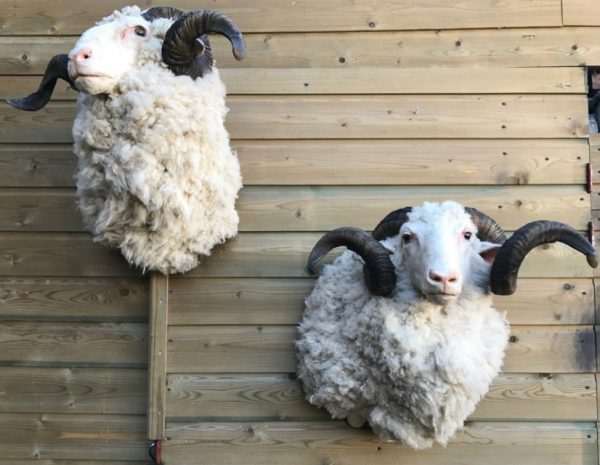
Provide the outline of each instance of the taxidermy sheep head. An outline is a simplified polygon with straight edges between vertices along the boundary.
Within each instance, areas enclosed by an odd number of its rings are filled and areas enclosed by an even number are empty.
[[[77,115],[73,127],[74,151],[78,158],[77,199],[85,224],[97,241],[120,249],[129,262],[143,268],[167,273],[187,271],[198,264],[198,255],[208,255],[212,247],[237,233],[238,217],[234,206],[241,183],[238,159],[229,146],[229,136],[223,125],[227,109],[224,102],[225,88],[215,67],[207,34],[220,32],[230,40],[235,58],[241,60],[246,55],[243,36],[233,22],[223,15],[211,10],[199,10],[186,13],[171,7],[158,7],[143,11],[136,7],[125,7],[100,21],[82,34],[69,54],[56,55],[50,61],[38,90],[25,98],[6,100],[14,107],[32,112],[47,105],[59,77],[79,91]]]
[[[310,402],[326,409],[336,418],[346,418],[355,426],[367,421],[382,438],[402,441],[414,448],[430,447],[434,441],[444,444],[455,433],[488,390],[490,383],[500,370],[509,333],[506,317],[493,308],[490,292],[505,295],[515,293],[518,270],[527,253],[536,246],[557,241],[564,243],[585,255],[590,266],[597,267],[598,261],[594,247],[571,226],[552,221],[535,221],[520,228],[508,239],[497,223],[483,212],[449,201],[441,203],[425,203],[420,207],[399,209],[386,216],[370,234],[357,228],[340,228],[325,234],[314,247],[308,259],[308,270],[314,270],[315,264],[333,248],[344,245],[349,249],[323,270],[308,298],[297,341],[298,373]]]

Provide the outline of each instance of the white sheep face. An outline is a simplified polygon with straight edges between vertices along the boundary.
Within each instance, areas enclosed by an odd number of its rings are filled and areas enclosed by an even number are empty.
[[[481,241],[477,237],[477,229],[470,217],[458,203],[448,202],[437,204],[427,202],[422,206],[414,209],[408,215],[409,220],[401,227],[398,238],[402,259],[409,272],[412,284],[430,301],[439,305],[446,305],[457,298],[462,292],[465,286],[485,287],[487,282],[487,271],[500,245]]]
[[[143,43],[148,40],[151,34],[151,24],[139,15],[121,15],[117,20],[101,23],[85,31],[81,36],[69,54],[68,72],[76,88],[81,91],[92,95],[103,94],[110,94],[121,79],[124,74],[133,69],[139,67],[138,54]]]

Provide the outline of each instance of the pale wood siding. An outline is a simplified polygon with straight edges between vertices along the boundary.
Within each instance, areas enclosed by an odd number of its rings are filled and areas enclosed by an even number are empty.
[[[240,233],[188,275],[152,280],[127,266],[120,254],[97,246],[83,229],[74,201],[73,175],[76,165],[70,149],[75,93],[60,81],[51,104],[38,113],[19,112],[0,104],[0,449],[0,465],[140,465],[147,462],[147,437],[162,438],[165,465],[338,464],[560,464],[598,464],[596,273],[588,268],[583,258],[560,244],[534,251],[523,265],[517,294],[495,300],[513,324],[505,368],[462,432],[448,447],[419,452],[377,440],[368,430],[355,430],[307,404],[295,376],[294,331],[314,279],[303,270],[308,251],[324,231],[346,224],[370,229],[391,209],[428,200],[455,199],[491,214],[510,232],[534,219],[556,219],[586,231],[591,220],[600,231],[600,196],[585,192],[586,164],[597,155],[600,144],[587,139],[585,64],[600,65],[600,24],[596,0],[422,0],[217,0],[206,3],[178,0],[172,4],[183,9],[210,7],[228,14],[246,34],[248,53],[244,62],[234,61],[226,39],[214,37],[214,52],[229,92],[227,125],[240,159],[245,185],[239,197]],[[25,94],[35,88],[50,56],[69,51],[81,31],[127,2],[121,0],[66,2],[0,0],[0,98]],[[148,399],[146,367],[149,353],[152,366]],[[155,311],[148,332],[148,307]]]

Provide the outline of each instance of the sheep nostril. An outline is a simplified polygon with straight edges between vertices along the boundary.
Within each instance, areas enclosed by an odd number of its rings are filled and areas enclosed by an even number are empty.
[[[433,272],[434,271],[429,271],[429,277],[432,281],[437,282],[441,282],[443,281],[443,277],[437,273]]]
[[[444,286],[450,283],[456,283],[458,280],[458,273],[453,273],[445,275],[430,270],[428,274],[429,278],[432,282],[439,283],[443,284]]]

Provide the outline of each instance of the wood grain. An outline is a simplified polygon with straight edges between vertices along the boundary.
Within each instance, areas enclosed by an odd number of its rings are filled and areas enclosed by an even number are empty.
[[[350,225],[371,230],[390,211],[403,205],[419,205],[424,201],[442,201],[451,199],[493,215],[496,221],[506,230],[515,230],[527,222],[539,219],[558,220],[584,231],[590,219],[589,200],[581,186],[560,186],[476,187],[448,186],[441,187],[419,186],[319,186],[310,187],[298,186],[247,186],[241,190],[236,206],[240,219],[239,230],[251,232],[282,231],[321,231],[334,229],[343,225]],[[0,188],[0,231],[38,231],[77,232],[83,230],[81,216],[75,205],[74,191],[70,189],[48,188],[27,189],[11,188]],[[362,211],[357,219],[356,211]]]
[[[77,234],[11,233],[0,233],[0,276],[22,276],[67,277],[71,276],[86,277],[132,277],[142,273],[128,266],[124,258],[116,251],[93,243],[91,236],[81,233]]]
[[[190,277],[305,277],[309,276],[305,269],[306,260],[310,251],[323,234],[311,233],[280,233],[240,233],[225,244],[214,249],[211,256],[204,259],[201,265],[184,276]],[[525,259],[519,273],[519,277],[556,278],[592,277],[592,269],[588,266],[584,257],[562,244],[550,244],[534,249]],[[0,249],[0,275],[7,265],[2,263],[2,249]],[[21,269],[25,272],[28,267],[24,265]],[[331,258],[322,260],[329,264]],[[335,257],[336,253],[332,252],[331,257]]]
[[[300,2],[282,2],[275,0],[255,0],[250,4],[241,0],[216,0],[211,3],[211,7],[231,17],[243,32],[268,31],[323,31],[410,29],[430,29],[532,26],[561,26],[561,0],[537,0],[525,3],[515,0],[508,0],[499,3],[491,0],[468,0],[455,5],[439,0],[426,0],[416,3],[410,0],[381,0],[375,3],[368,0],[357,0],[350,3],[340,0],[330,0],[325,4],[316,0],[304,0]],[[78,34],[102,17],[127,4],[122,0],[110,0],[99,3],[85,2],[73,5],[58,5],[51,9],[43,0],[35,0],[27,3],[8,3],[0,15],[1,33],[5,35],[63,35]],[[175,0],[170,5],[186,10],[198,9],[198,4],[190,0]],[[142,9],[163,4],[153,0],[143,2]]]
[[[591,465],[597,463],[596,423],[509,423],[495,423],[475,422],[468,424],[465,431],[452,440],[447,448],[436,446],[431,449],[416,451],[397,444],[381,442],[365,429],[353,429],[343,423],[317,422],[223,423],[170,423],[168,430],[169,437],[164,446],[165,465],[196,465],[199,455],[208,463],[215,465],[238,463],[262,465],[266,463],[276,463],[280,465],[320,465],[324,463],[337,463],[347,465],[362,465],[372,463],[387,465],[406,463],[417,465],[455,464],[468,465],[506,465],[539,465],[553,463],[568,465]]]
[[[79,278],[7,278],[0,278],[0,320],[8,320],[65,321],[69,320],[90,321],[148,321],[148,282],[144,279],[97,278],[93,279]]]
[[[150,289],[151,293],[148,362],[148,408],[147,412],[148,430],[148,438],[152,440],[160,440],[164,439],[166,412],[166,382],[167,348],[168,313],[169,307],[168,295],[169,277],[157,272],[152,272],[150,278]]]
[[[584,68],[506,68],[500,73],[492,68],[467,69],[459,68],[444,70],[444,79],[432,79],[432,71],[427,68],[397,69],[387,68],[224,68],[220,73],[229,95],[272,95],[277,94],[298,95],[333,94],[494,94],[515,93],[586,94]],[[4,98],[28,95],[39,86],[42,76],[0,76],[0,98]],[[66,82],[60,81],[53,93],[53,100],[75,100],[78,94]]]
[[[0,238],[0,276],[89,276],[131,276],[135,273],[118,253],[92,243],[91,238],[86,234],[1,233]],[[205,259],[202,265],[186,275],[192,277],[307,277],[304,266],[309,251],[321,235],[314,233],[240,233],[237,237],[214,250],[212,256]],[[580,255],[560,243],[537,248],[528,255],[520,271],[520,277],[541,277],[560,278],[591,277],[591,270]]]
[[[4,460],[0,459],[0,465],[147,465],[148,461],[114,460],[63,460],[49,459],[45,460],[35,459],[12,459]]]
[[[585,140],[498,140],[494,139],[478,140],[407,140],[257,141],[240,140],[233,142],[233,147],[238,153],[245,185],[374,185],[391,184],[420,185],[424,184],[467,185],[584,184],[585,164],[589,158],[588,146]],[[0,171],[0,184],[11,174]]]
[[[146,385],[147,373],[145,369],[87,368],[16,367],[0,367],[0,413],[40,413],[101,414],[133,414],[146,415]]]
[[[296,357],[294,347],[296,336],[296,327],[275,325],[261,326],[231,326],[222,327],[204,326],[170,326],[168,330],[168,359],[167,372],[172,373],[249,373],[296,372]],[[522,326],[514,325],[511,330],[511,336],[503,368],[504,372],[519,373],[580,373],[596,371],[596,353],[593,326]]]
[[[147,450],[144,427],[145,419],[143,415],[108,415],[42,414],[0,414],[0,446],[3,450],[3,459],[27,459],[35,458],[41,460],[51,459],[66,460],[147,460]]]
[[[0,186],[7,187],[69,187],[74,185],[74,176],[76,169],[76,160],[70,145],[43,145],[23,144],[21,145],[0,145]]]
[[[59,323],[51,322],[1,322],[0,327],[0,365],[9,366],[29,365],[60,366],[131,367],[145,367],[147,358],[147,325],[136,323],[94,323],[72,322]]]
[[[408,138],[440,139],[449,138],[583,138],[588,134],[587,101],[583,95],[497,95],[411,96],[392,95],[382,96],[232,96],[226,101],[231,110],[225,124],[232,138],[257,139],[345,139],[378,138],[385,139]],[[0,143],[29,143],[36,141],[62,143],[71,142],[71,128],[75,110],[73,102],[52,102],[38,112],[24,112],[4,105],[0,107]],[[476,125],[477,131],[471,130]]]
[[[288,374],[238,375],[173,374],[168,377],[168,388],[167,405],[170,421],[186,422],[241,421],[316,421],[330,418],[325,410],[313,407],[306,400],[300,383]],[[596,398],[594,374],[543,374],[503,374],[495,379],[487,395],[479,404],[470,420],[486,421],[513,420],[543,421],[596,421]]]
[[[595,0],[562,0],[563,18],[563,25],[575,25],[600,26],[600,5]]]
[[[432,80],[443,79],[443,67],[494,68],[576,67],[584,65],[594,65],[600,62],[600,30],[593,27],[565,27],[561,28],[536,28],[410,31],[400,32],[356,32],[340,34],[330,32],[308,33],[267,33],[245,34],[247,56],[240,63],[231,55],[231,46],[227,40],[216,35],[211,36],[211,43],[219,68],[375,68],[382,67],[403,69],[410,68],[437,68],[432,73]],[[42,75],[50,57],[58,53],[68,53],[76,42],[76,37],[0,37],[0,75]]]
[[[170,278],[169,293],[169,320],[172,325],[280,324],[295,324],[300,320],[304,307],[303,301],[312,289],[314,279],[302,278],[185,278],[176,276]],[[594,289],[591,279],[547,279],[523,278],[519,281],[518,292],[508,297],[494,296],[496,308],[507,311],[509,321],[513,324],[536,324],[551,325],[594,324]]]
[[[253,141],[245,140],[234,140],[231,147],[238,152],[245,185],[420,185],[425,184],[468,185],[585,184],[585,165],[589,159],[589,147],[586,140],[539,139],[433,140],[390,140]],[[76,161],[70,145],[0,144],[0,187],[73,187]]]

